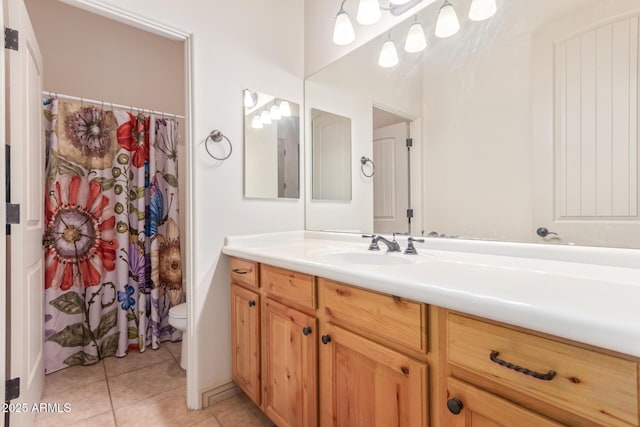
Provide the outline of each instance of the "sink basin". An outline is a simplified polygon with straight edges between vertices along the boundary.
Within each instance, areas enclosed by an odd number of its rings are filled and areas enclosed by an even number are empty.
[[[384,265],[392,265],[413,264],[425,261],[424,256],[404,255],[399,253],[375,252],[357,252],[335,252],[318,256],[318,261],[334,264]]]

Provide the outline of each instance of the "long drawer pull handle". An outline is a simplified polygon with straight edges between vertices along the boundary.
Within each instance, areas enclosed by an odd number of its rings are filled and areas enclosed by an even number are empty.
[[[251,270],[235,269],[233,269],[232,272],[238,274],[243,275],[248,273],[252,271]]]
[[[555,376],[557,372],[550,370],[545,374],[530,370],[526,368],[519,366],[498,358],[500,352],[496,351],[492,351],[490,355],[490,360],[493,362],[505,367],[541,380],[547,381],[551,381]]]

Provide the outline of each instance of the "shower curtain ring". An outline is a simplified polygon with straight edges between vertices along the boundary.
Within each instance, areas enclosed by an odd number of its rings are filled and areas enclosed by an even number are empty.
[[[205,148],[207,152],[212,158],[216,160],[223,161],[229,158],[232,152],[233,147],[230,141],[221,131],[217,130],[213,130],[207,137],[204,142]],[[229,146],[229,151],[226,156],[222,157],[217,157],[212,154],[208,147],[208,142],[210,138],[214,143],[218,143],[225,139]]]

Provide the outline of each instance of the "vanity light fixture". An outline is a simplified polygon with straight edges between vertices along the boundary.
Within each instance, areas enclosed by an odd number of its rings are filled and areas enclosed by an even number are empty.
[[[257,103],[258,98],[258,94],[247,89],[245,89],[244,94],[244,102],[245,108],[253,108]]]
[[[427,44],[424,32],[422,25],[418,20],[416,14],[415,21],[409,29],[404,48],[406,52],[413,53],[420,52],[426,48]]]
[[[355,40],[355,35],[353,27],[349,16],[346,12],[343,7],[346,0],[343,0],[339,11],[335,19],[335,23],[333,35],[333,42],[337,45],[347,45]]]
[[[460,26],[456,12],[451,3],[447,0],[445,0],[440,9],[436,24],[435,35],[440,38],[444,38],[449,37],[457,33],[460,28]]]
[[[261,118],[259,114],[255,114],[257,115],[254,115],[251,123],[251,127],[255,129],[259,129],[263,128],[263,124],[261,120]]]
[[[378,0],[360,0],[357,12],[356,18],[357,22],[363,25],[370,25],[375,23],[379,21],[381,16],[380,5]]]
[[[380,53],[379,60],[379,65],[384,68],[389,68],[395,66],[399,62],[397,51],[394,43],[391,39],[390,32],[388,38],[383,45]]]
[[[288,101],[281,101],[280,105],[279,106],[279,110],[281,117],[287,117],[291,116],[291,112],[290,105]]]
[[[278,105],[274,102],[269,111],[270,117],[273,120],[279,120],[282,118]]]
[[[481,21],[489,18],[495,14],[497,10],[496,4],[496,0],[472,0],[468,16],[470,20],[477,21]]]
[[[268,111],[266,109],[264,110],[263,110],[260,116],[260,119],[263,124],[271,124],[272,122],[271,117]]]

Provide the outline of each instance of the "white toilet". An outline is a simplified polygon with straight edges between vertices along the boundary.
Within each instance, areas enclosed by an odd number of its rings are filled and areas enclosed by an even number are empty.
[[[187,357],[188,339],[186,330],[187,328],[187,303],[183,303],[172,307],[169,312],[169,324],[178,330],[182,331],[181,357],[180,364],[181,367],[186,370],[187,366],[188,356]]]

